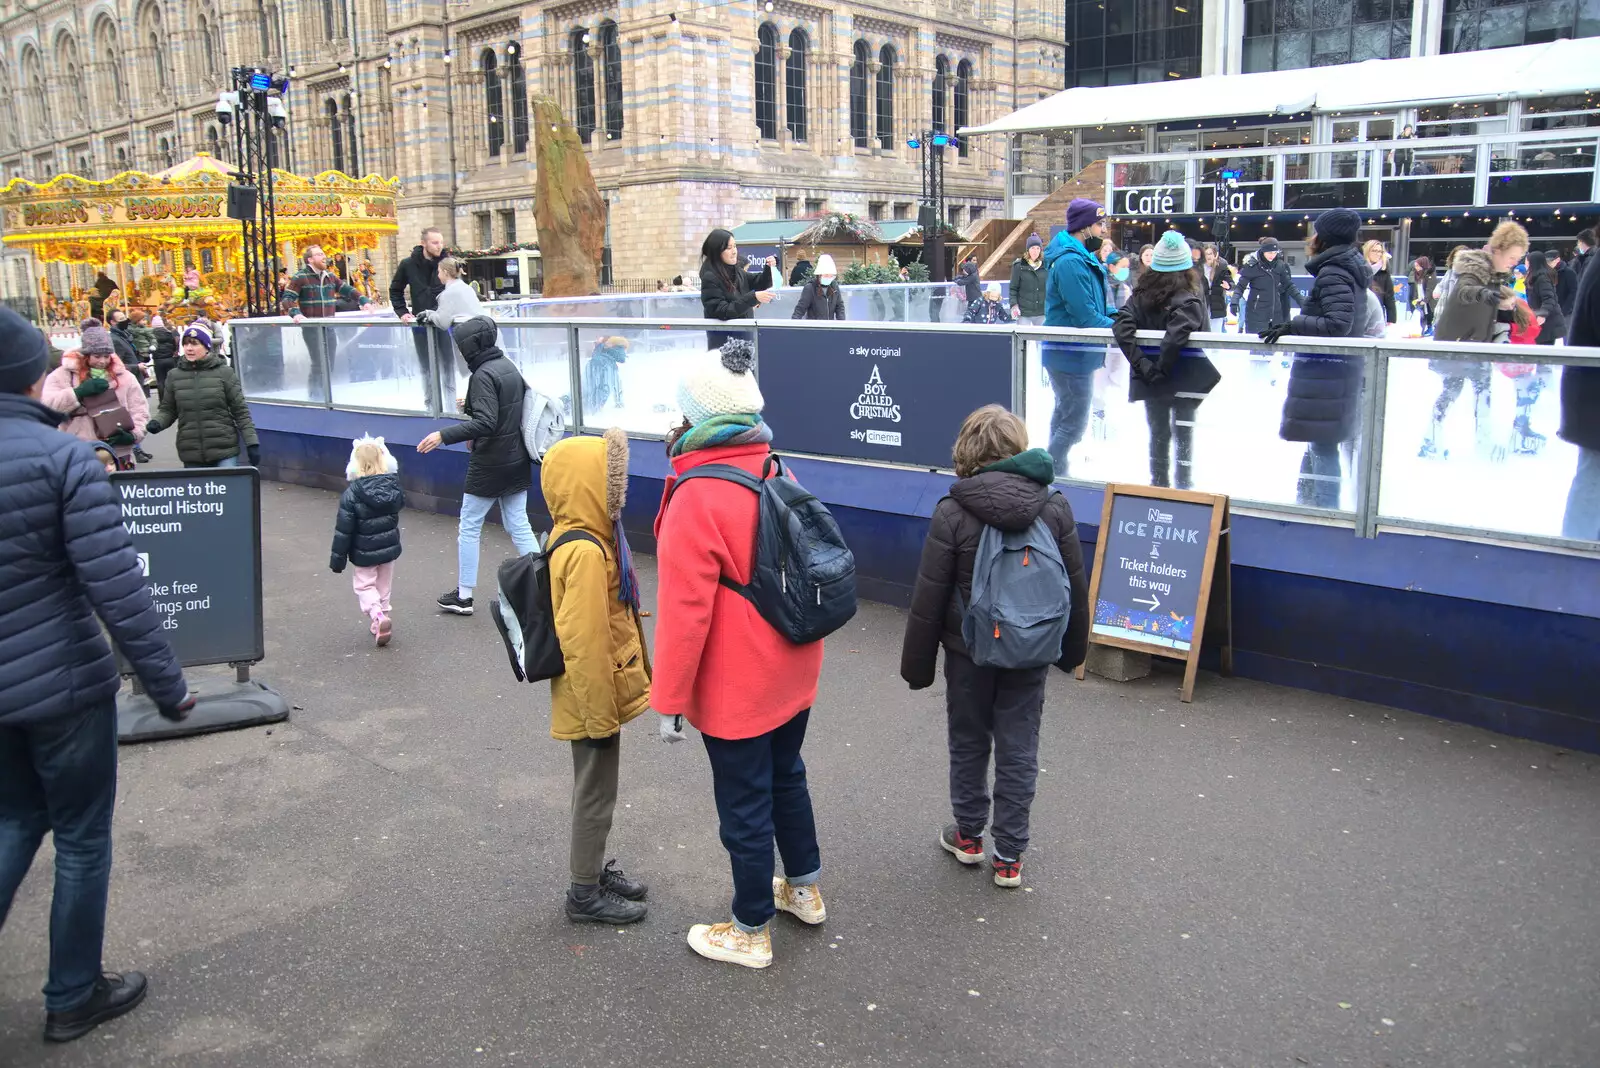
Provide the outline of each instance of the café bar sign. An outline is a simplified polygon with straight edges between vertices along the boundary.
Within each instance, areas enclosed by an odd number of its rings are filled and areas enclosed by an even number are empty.
[[[1152,187],[1120,189],[1114,199],[1114,215],[1126,217],[1145,218],[1191,213],[1183,187]],[[1230,210],[1238,214],[1256,211],[1254,203],[1256,192],[1252,190],[1233,190],[1228,193]]]

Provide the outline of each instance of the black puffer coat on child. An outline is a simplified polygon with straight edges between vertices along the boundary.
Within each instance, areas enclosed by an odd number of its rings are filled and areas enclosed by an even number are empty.
[[[336,573],[342,573],[347,562],[357,567],[372,567],[393,562],[401,556],[400,527],[399,517],[406,501],[398,474],[372,475],[356,479],[347,486],[340,499],[329,567]]]

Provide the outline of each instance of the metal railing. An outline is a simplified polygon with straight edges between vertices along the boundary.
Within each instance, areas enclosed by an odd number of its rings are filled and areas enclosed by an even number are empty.
[[[1600,128],[1583,127],[1546,131],[1264,147],[1232,148],[1113,156],[1107,161],[1106,202],[1113,214],[1127,216],[1203,214],[1215,211],[1214,188],[1223,170],[1239,172],[1235,213],[1299,211],[1308,212],[1341,206],[1374,211],[1492,208],[1511,205],[1570,204],[1600,200]]]
[[[1276,347],[1239,334],[1196,334],[1192,341],[1220,372],[1220,383],[1192,410],[1162,423],[1145,403],[1128,400],[1128,364],[1106,330],[903,323],[569,317],[500,322],[500,344],[533,388],[557,400],[575,430],[620,426],[636,437],[660,438],[680,422],[676,386],[693,360],[705,357],[708,330],[752,337],[777,441],[825,441],[799,451],[842,459],[923,468],[944,466],[962,414],[984,402],[1008,403],[1029,425],[1031,442],[1063,458],[1066,482],[1095,486],[1110,482],[1161,483],[1151,438],[1171,435],[1166,481],[1230,495],[1241,509],[1348,527],[1360,538],[1405,529],[1600,555],[1600,517],[1572,516],[1584,494],[1571,492],[1581,452],[1558,437],[1560,376],[1580,369],[1600,376],[1600,349],[1440,343],[1425,340],[1289,338]],[[249,400],[418,416],[453,417],[468,373],[443,331],[407,326],[390,319],[354,317],[299,328],[282,319],[233,321],[233,355]],[[1284,417],[1290,396],[1324,397],[1329,380],[1343,380],[1343,400],[1320,440],[1310,441]],[[898,410],[892,424],[846,414],[868,390],[867,381]],[[819,440],[822,424],[850,429]],[[893,357],[868,358],[874,347],[892,347]],[[938,455],[926,456],[930,434]],[[1139,335],[1153,347],[1160,335]]]

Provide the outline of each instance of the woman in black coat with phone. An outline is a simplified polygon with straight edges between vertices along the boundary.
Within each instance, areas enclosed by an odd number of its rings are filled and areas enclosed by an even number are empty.
[[[711,232],[702,244],[700,274],[702,302],[705,318],[727,322],[751,317],[757,307],[771,302],[775,296],[770,290],[774,286],[776,258],[769,256],[760,275],[752,275],[740,266],[737,242],[729,230],[718,228]],[[707,331],[709,349],[715,350],[732,338],[747,338],[747,331]]]
[[[1525,283],[1527,304],[1540,324],[1540,331],[1536,340],[1538,345],[1554,345],[1556,339],[1565,337],[1567,330],[1567,321],[1559,302],[1556,272],[1549,266],[1543,253],[1533,252],[1527,256],[1527,266]]]
[[[1388,323],[1393,324],[1397,322],[1397,306],[1392,275],[1388,270],[1389,255],[1380,241],[1368,240],[1363,247],[1363,253],[1372,275],[1371,287],[1378,297]]]

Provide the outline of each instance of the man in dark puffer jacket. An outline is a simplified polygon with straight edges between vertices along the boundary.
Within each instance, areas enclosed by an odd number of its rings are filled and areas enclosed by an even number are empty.
[[[438,597],[439,608],[458,615],[473,614],[473,590],[477,578],[482,525],[491,507],[499,501],[502,521],[519,554],[526,554],[538,548],[526,512],[526,497],[531,484],[531,461],[522,438],[521,425],[526,385],[519,370],[497,346],[497,325],[489,316],[478,316],[453,326],[453,341],[471,371],[463,422],[428,435],[416,447],[424,455],[442,446],[471,441],[458,534],[458,587]]]
[[[58,430],[62,416],[38,403],[49,349],[42,333],[8,309],[0,309],[0,924],[46,832],[53,833],[56,861],[45,1038],[67,1042],[138,1005],[147,983],[140,973],[102,973],[102,951],[109,880],[117,756],[116,696],[120,683],[116,662],[100,631],[102,622],[165,717],[181,720],[193,704],[182,672],[167,642],[103,466],[90,445]]]
[[[259,466],[260,452],[257,433],[237,375],[221,356],[211,351],[212,336],[203,326],[191,325],[183,334],[183,358],[168,376],[156,417],[147,424],[147,433],[155,434],[178,423],[177,452],[187,468],[238,466],[239,438],[243,436],[250,466]]]
[[[1282,440],[1309,443],[1302,464],[1297,499],[1300,504],[1326,508],[1339,508],[1341,492],[1341,443],[1354,439],[1359,421],[1363,371],[1362,356],[1295,355],[1291,369],[1280,432]],[[1317,218],[1307,251],[1312,254],[1306,265],[1315,282],[1300,314],[1289,322],[1261,332],[1262,339],[1274,344],[1283,336],[1361,337],[1367,324],[1368,306],[1365,295],[1372,278],[1370,267],[1354,244],[1362,224],[1359,215],[1348,208],[1329,209]]]

